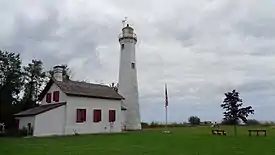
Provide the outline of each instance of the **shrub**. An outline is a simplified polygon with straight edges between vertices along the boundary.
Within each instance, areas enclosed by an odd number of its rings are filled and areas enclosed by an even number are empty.
[[[166,124],[162,122],[163,123],[159,122],[154,122],[154,121],[150,123],[142,122],[141,121],[141,125],[143,129],[150,128],[165,128],[166,126]],[[169,128],[174,127],[185,127],[190,126],[190,124],[185,122],[181,123],[173,122],[169,122],[171,123],[167,123],[167,127]]]
[[[200,123],[200,118],[196,116],[191,116],[190,118],[189,116],[188,122],[192,125],[199,125]]]
[[[149,128],[149,124],[145,122],[141,122],[141,125],[142,129],[147,128]]]
[[[154,128],[163,127],[163,125],[156,122],[151,122],[150,127],[150,128]]]
[[[177,123],[175,122],[173,123],[167,124],[168,127],[182,127],[186,124],[181,123]]]
[[[226,120],[224,118],[221,123],[223,125],[234,125],[234,121],[230,120]],[[241,123],[240,122],[238,119],[237,124],[237,125]]]
[[[248,119],[246,123],[244,124],[249,125],[259,125],[260,123],[260,122],[254,119]]]
[[[0,134],[0,137],[22,137],[27,136],[27,130],[26,129],[22,129],[18,130],[14,129],[12,130],[7,130],[4,132]]]
[[[210,121],[204,121],[200,123],[200,125],[207,126],[212,125],[212,122]]]
[[[266,122],[260,124],[265,127],[274,126],[274,122],[270,121],[272,122]]]

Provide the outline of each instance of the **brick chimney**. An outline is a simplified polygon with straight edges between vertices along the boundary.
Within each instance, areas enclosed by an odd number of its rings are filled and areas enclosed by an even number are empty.
[[[53,67],[53,76],[56,81],[62,81],[63,79],[63,74],[64,66],[58,65],[57,65]]]

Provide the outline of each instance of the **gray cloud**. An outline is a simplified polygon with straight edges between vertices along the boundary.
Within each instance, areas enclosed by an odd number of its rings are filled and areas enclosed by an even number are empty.
[[[239,90],[246,104],[253,105],[257,111],[253,117],[263,120],[273,120],[274,116],[272,111],[275,91],[273,81],[275,77],[274,44],[275,39],[273,30],[275,18],[272,0],[263,1],[249,0],[238,1],[222,0],[183,1],[175,0],[172,3],[164,0],[138,1],[113,0],[90,1],[81,1],[77,2],[72,0],[48,1],[34,1],[28,0],[23,2],[16,0],[8,1],[0,0],[0,18],[2,22],[0,33],[0,49],[21,53],[24,63],[28,63],[32,58],[41,59],[48,68],[60,63],[66,63],[73,71],[75,79],[108,83],[115,82],[118,78],[119,52],[118,35],[122,26],[121,21],[125,16],[129,16],[129,22],[133,25],[138,36],[137,50],[136,51],[142,119],[146,121],[164,121],[164,83],[168,83],[169,99],[169,121],[184,121],[191,115],[197,115],[207,120],[221,120],[222,112],[220,108],[224,93],[233,89]]]

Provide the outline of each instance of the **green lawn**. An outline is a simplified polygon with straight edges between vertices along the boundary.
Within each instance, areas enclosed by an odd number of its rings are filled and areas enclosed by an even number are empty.
[[[4,155],[86,155],[90,154],[101,155],[144,155],[142,154],[151,155],[235,155],[239,154],[246,155],[275,155],[275,130],[271,127],[260,127],[268,130],[267,137],[261,136],[255,136],[249,137],[247,131],[248,128],[253,129],[260,128],[258,127],[238,127],[238,137],[233,137],[233,127],[219,127],[227,130],[228,134],[227,136],[210,135],[211,127],[185,127],[183,128],[177,128],[171,129],[171,134],[165,134],[160,131],[162,130],[151,130],[118,134],[98,135],[88,135],[59,137],[35,138],[0,138],[0,152]]]

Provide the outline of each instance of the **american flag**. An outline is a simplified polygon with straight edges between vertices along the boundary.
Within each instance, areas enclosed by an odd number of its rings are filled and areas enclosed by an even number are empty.
[[[167,85],[165,83],[165,107],[169,106],[168,105],[168,98],[167,89]]]

